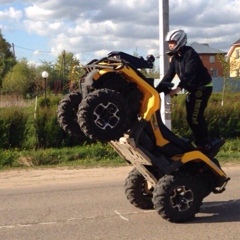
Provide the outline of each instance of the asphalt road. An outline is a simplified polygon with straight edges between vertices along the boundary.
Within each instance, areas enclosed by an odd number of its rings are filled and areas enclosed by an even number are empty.
[[[124,180],[131,168],[127,167],[99,169],[77,169],[73,170],[63,169],[6,171],[0,173],[0,240],[100,240],[144,240],[170,240],[194,240],[216,239],[223,240],[240,239],[240,186],[240,166],[229,166],[224,169],[231,178],[225,192],[217,195],[212,194],[205,199],[200,212],[193,221],[187,223],[175,224],[162,219],[154,210],[144,211],[136,208],[129,203],[125,197],[123,187]]]

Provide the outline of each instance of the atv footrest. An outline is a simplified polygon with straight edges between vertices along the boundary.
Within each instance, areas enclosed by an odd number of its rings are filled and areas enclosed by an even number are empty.
[[[126,160],[134,164],[152,165],[151,160],[142,152],[138,149],[136,147],[134,139],[131,139],[123,137],[117,142],[118,141],[111,141],[111,144],[120,155]]]
[[[227,184],[230,179],[231,178],[226,178],[222,186],[214,189],[212,192],[216,194],[218,194],[224,192],[226,190],[226,186]]]

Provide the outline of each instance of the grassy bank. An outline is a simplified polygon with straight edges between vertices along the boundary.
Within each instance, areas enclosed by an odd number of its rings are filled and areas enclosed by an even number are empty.
[[[97,143],[99,144],[94,144],[75,147],[67,148],[53,148],[34,150],[20,150],[16,149],[6,150],[0,150],[1,157],[0,162],[0,169],[18,168],[31,167],[49,167],[60,166],[83,167],[111,166],[125,165],[127,163],[121,159],[113,150],[110,145]]]
[[[82,146],[67,148],[54,148],[35,150],[21,150],[16,149],[6,150],[0,150],[1,157],[0,162],[0,169],[20,168],[33,167],[52,167],[56,166],[77,167],[121,166],[128,164],[118,156],[119,155],[114,151],[110,145],[97,143],[97,144],[86,145]],[[223,164],[231,162],[240,164],[240,150],[239,139],[235,139],[233,140],[228,140],[217,155],[217,159]]]

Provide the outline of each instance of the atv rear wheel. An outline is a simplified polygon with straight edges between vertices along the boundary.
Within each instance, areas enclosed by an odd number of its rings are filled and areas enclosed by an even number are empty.
[[[171,222],[183,222],[192,219],[199,210],[202,203],[202,199],[196,179],[186,173],[181,172],[173,175],[166,175],[161,178],[155,187],[153,195],[153,200],[154,206],[159,215],[161,215],[165,219]]]
[[[66,95],[60,102],[58,106],[57,113],[57,119],[61,128],[66,132],[71,135],[78,136],[83,134],[77,121],[77,114],[78,106],[80,103],[82,99],[81,93],[79,92],[70,92],[72,93]]]
[[[130,203],[136,207],[142,209],[153,209],[152,195],[153,187],[149,185],[145,178],[142,175],[135,167],[129,174],[125,181],[125,185],[124,186],[125,190],[125,194]]]
[[[92,92],[80,103],[77,115],[79,124],[81,129],[86,136],[94,140],[98,140],[104,142],[119,139],[129,127],[129,123],[130,121],[128,111],[128,107],[126,102],[122,95],[117,92],[113,90],[107,89],[100,89]]]

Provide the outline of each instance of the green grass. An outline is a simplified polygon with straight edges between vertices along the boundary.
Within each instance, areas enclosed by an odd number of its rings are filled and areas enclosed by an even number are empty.
[[[0,150],[1,159],[0,160],[0,169],[4,169],[24,167],[46,167],[61,166],[84,167],[111,166],[127,165],[127,163],[119,157],[117,153],[114,151],[110,145],[106,144],[97,143],[97,144],[86,145],[77,147],[65,148],[55,148],[32,150],[20,150],[16,149],[6,150]]]
[[[240,139],[238,138],[236,139],[231,139],[227,140],[223,147],[221,149],[217,156],[218,160],[223,164],[228,162],[239,163],[240,165],[240,143],[239,145]]]
[[[110,145],[106,144],[97,143],[97,144],[86,145],[77,147],[67,148],[62,148],[60,149],[56,148],[33,150],[20,150],[16,149],[6,150],[0,149],[0,169],[20,168],[33,167],[52,167],[57,166],[76,167],[91,168],[89,167],[118,166],[123,166],[128,164],[114,151]],[[230,162],[235,163],[240,163],[240,150],[239,139],[235,139],[233,140],[228,140],[218,153],[217,158],[221,164],[225,164]]]

